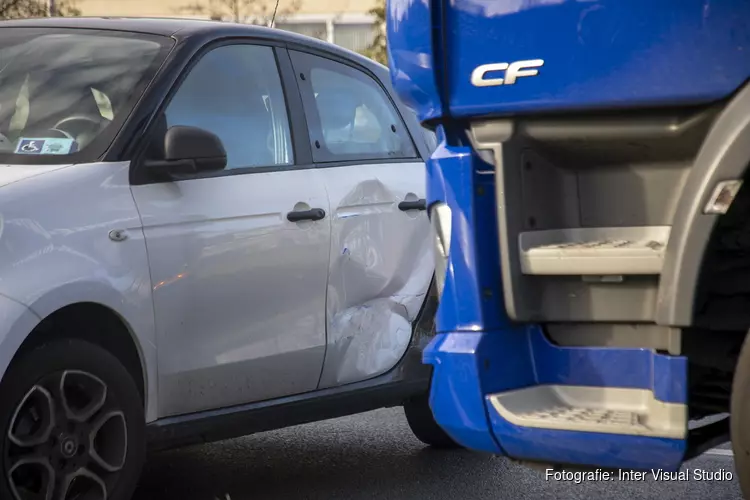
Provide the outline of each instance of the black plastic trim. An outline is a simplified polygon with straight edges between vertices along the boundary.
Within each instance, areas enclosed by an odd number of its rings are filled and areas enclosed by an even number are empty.
[[[318,208],[313,208],[313,209],[301,211],[294,211],[287,213],[287,219],[291,222],[312,221],[316,221],[321,220],[325,217],[326,213],[324,209]]]
[[[688,431],[687,448],[683,461],[687,461],[700,455],[707,451],[727,442],[730,441],[730,417],[726,416],[721,420],[704,425]]]
[[[276,48],[277,62],[284,91],[287,108],[287,112],[290,122],[292,141],[295,153],[295,164],[301,168],[309,168],[313,163],[313,157],[310,142],[308,136],[308,125],[306,116],[303,110],[303,104],[294,69],[288,50],[284,48]]]
[[[408,381],[404,380],[387,380],[394,377],[382,376],[376,379],[347,386],[308,393],[303,395],[276,400],[160,420],[146,427],[150,450],[161,450],[201,443],[207,443],[297,425],[369,411],[377,408],[399,406],[408,399],[426,391],[429,385],[429,378]]]

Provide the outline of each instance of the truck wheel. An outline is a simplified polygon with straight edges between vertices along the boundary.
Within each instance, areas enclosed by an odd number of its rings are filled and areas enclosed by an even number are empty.
[[[750,499],[750,361],[750,336],[747,336],[744,342],[738,358],[733,380],[730,407],[730,426],[731,440],[735,463],[735,467],[741,490],[744,498]]]
[[[142,398],[133,379],[117,358],[98,346],[78,340],[61,340],[45,344],[14,361],[0,384],[0,498],[11,500],[74,498],[128,500],[132,498],[145,456],[145,425]]]
[[[406,418],[410,428],[415,436],[424,443],[434,448],[438,448],[447,449],[460,447],[436,422],[429,406],[428,396],[425,395],[411,399],[404,404],[404,410]]]

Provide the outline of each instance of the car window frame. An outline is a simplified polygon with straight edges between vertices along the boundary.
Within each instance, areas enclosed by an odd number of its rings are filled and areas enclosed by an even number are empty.
[[[385,95],[391,106],[392,110],[400,121],[403,130],[413,150],[413,156],[401,156],[395,157],[373,158],[366,155],[347,155],[348,158],[324,160],[315,160],[313,146],[314,140],[311,134],[309,126],[305,129],[305,135],[313,163],[318,168],[345,166],[350,165],[404,163],[418,162],[422,161],[422,153],[407,122],[402,110],[389,90],[380,77],[366,67],[353,60],[338,56],[334,54],[297,44],[289,43],[287,49],[294,72],[293,77],[299,92],[302,106],[308,125],[310,119],[316,120],[320,129],[320,119],[317,112],[317,108],[313,105],[311,114],[304,106],[306,92],[301,89],[299,80],[300,72],[309,74],[310,65],[306,63],[304,68],[299,68],[294,65],[294,60],[291,56],[291,52],[296,52],[306,56],[313,56],[346,66],[353,70],[362,73],[377,85]]]
[[[192,55],[171,84],[167,93],[158,106],[151,114],[147,128],[134,148],[135,153],[131,165],[131,185],[155,184],[229,176],[300,170],[312,168],[312,155],[307,138],[307,124],[291,61],[283,41],[265,39],[253,37],[231,37],[212,41],[203,45]],[[245,167],[177,175],[172,175],[168,178],[154,176],[144,165],[145,155],[149,141],[152,139],[153,128],[159,117],[166,110],[192,70],[208,53],[221,47],[237,45],[265,46],[271,48],[275,59],[286,107],[293,158],[293,162],[289,164],[254,167]]]

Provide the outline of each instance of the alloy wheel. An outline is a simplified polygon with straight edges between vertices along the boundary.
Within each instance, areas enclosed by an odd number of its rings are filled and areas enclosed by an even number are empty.
[[[128,437],[125,415],[108,392],[108,387],[101,379],[85,371],[68,370],[49,375],[41,380],[28,391],[14,410],[5,437],[3,468],[14,500],[106,500],[126,462]]]

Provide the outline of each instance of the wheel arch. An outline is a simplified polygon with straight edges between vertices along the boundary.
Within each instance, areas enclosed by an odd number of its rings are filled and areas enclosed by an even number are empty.
[[[120,290],[100,281],[82,280],[65,284],[40,294],[25,307],[34,321],[26,321],[20,325],[15,325],[3,343],[3,348],[12,353],[11,363],[19,354],[52,338],[67,336],[89,341],[109,351],[123,363],[133,377],[143,397],[146,421],[154,421],[158,415],[157,380],[157,359],[153,310],[149,294],[141,300],[142,294],[127,293],[123,295]]]
[[[726,180],[741,179],[746,175],[750,156],[750,83],[736,94],[717,118],[703,143],[685,184],[677,206],[665,255],[664,267],[660,279],[656,310],[656,323],[665,325],[685,327],[692,325],[695,314],[695,302],[702,266],[714,229],[720,216],[703,214],[703,210],[718,182]]]
[[[136,337],[125,319],[110,307],[94,302],[76,302],[64,306],[47,315],[29,332],[14,355],[13,360],[49,341],[61,338],[72,338],[89,342],[106,350],[120,361],[132,376],[141,395],[145,407],[147,403],[147,374],[143,352]],[[102,330],[106,330],[106,334],[102,334]]]

